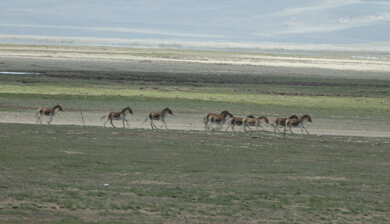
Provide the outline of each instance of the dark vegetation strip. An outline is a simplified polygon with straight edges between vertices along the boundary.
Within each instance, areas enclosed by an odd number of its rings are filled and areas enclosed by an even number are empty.
[[[51,72],[41,72],[38,74],[30,74],[24,75],[25,77],[40,78],[68,79],[75,80],[85,80],[108,81],[113,83],[134,82],[149,82],[163,84],[179,84],[193,86],[198,86],[210,84],[227,85],[235,84],[240,85],[268,85],[272,86],[276,85],[301,86],[309,86],[318,87],[322,86],[331,87],[352,87],[357,88],[361,87],[382,88],[390,88],[390,83],[385,82],[382,80],[365,80],[343,79],[335,79],[312,77],[314,78],[305,78],[281,76],[263,75],[228,75],[212,74],[208,75],[202,74],[174,73],[148,72],[140,72],[96,71],[55,71]]]

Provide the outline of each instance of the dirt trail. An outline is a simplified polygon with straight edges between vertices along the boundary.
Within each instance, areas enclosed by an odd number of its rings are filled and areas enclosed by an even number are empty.
[[[389,128],[381,127],[374,124],[361,124],[357,123],[354,130],[348,130],[351,126],[351,121],[335,121],[331,119],[313,119],[314,123],[309,123],[305,126],[308,130],[310,134],[319,135],[350,136],[375,137],[385,137],[390,138],[390,132]],[[175,130],[192,130],[203,131],[204,129],[203,116],[202,114],[181,115],[176,113],[174,117],[168,115],[166,118],[168,129]],[[36,124],[35,111],[15,112],[8,112],[0,111],[0,124],[14,123]],[[83,123],[80,112],[60,112],[53,118],[52,125],[78,125],[82,127]],[[106,112],[87,111],[83,111],[84,122],[86,126],[103,126],[105,119],[100,119]],[[151,129],[149,121],[144,122],[147,112],[143,115],[128,115],[127,119],[129,122],[131,128],[138,128]],[[272,132],[274,131],[273,126],[264,124],[263,126],[265,131]],[[123,125],[121,121],[112,121],[117,128],[123,128]],[[48,117],[42,117],[42,121],[43,125],[47,125]],[[154,122],[158,128],[162,128],[163,123],[159,121]],[[300,129],[296,128],[292,130],[296,134],[301,134]],[[106,128],[112,128],[111,124],[107,121]],[[223,132],[227,127],[226,123],[223,127]],[[240,131],[240,127],[234,129]],[[228,131],[232,131],[230,128]]]

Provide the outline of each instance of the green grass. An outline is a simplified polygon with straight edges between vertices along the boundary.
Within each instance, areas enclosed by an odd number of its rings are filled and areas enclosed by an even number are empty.
[[[157,131],[138,129],[125,130],[90,127],[86,130],[76,126],[1,124],[0,169],[2,176],[0,180],[0,211],[3,217],[21,221],[26,217],[31,220],[68,220],[73,217],[70,222],[89,221],[116,221],[131,220],[135,222],[172,222],[188,220],[210,222],[242,223],[262,220],[266,222],[353,222],[357,217],[363,222],[388,222],[390,218],[388,168],[390,143],[387,138],[372,138],[288,135],[286,139],[272,133],[259,133],[254,139],[252,133],[216,133],[193,131]]]
[[[72,100],[80,101],[82,99],[93,102],[104,101],[113,101],[111,100],[134,102],[155,102],[159,101],[170,102],[180,102],[184,105],[193,104],[227,104],[229,103],[236,104],[267,107],[274,107],[294,109],[299,109],[307,111],[314,110],[337,111],[351,112],[358,113],[365,117],[367,114],[382,115],[389,114],[390,110],[390,100],[386,97],[343,97],[329,96],[279,95],[259,93],[245,93],[241,92],[233,94],[225,91],[210,93],[206,91],[195,90],[177,91],[173,88],[168,88],[153,90],[136,89],[117,86],[113,87],[105,86],[90,86],[78,87],[67,85],[38,85],[4,84],[0,86],[0,104],[2,108],[11,108],[16,101],[7,101],[7,99],[14,98],[21,99],[26,98],[29,103],[23,105],[35,108],[38,105],[43,105],[38,100],[49,99],[52,101],[61,102]],[[107,104],[101,104],[100,108],[93,107],[89,108],[90,110],[97,109],[106,109]],[[73,103],[73,105],[67,105],[67,108],[74,108],[77,104]]]

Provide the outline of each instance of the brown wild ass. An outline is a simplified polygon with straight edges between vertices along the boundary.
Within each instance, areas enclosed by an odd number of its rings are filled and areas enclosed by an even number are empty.
[[[298,119],[295,118],[291,119],[287,119],[285,123],[285,127],[284,131],[286,131],[287,127],[288,127],[291,133],[293,133],[291,129],[292,127],[296,127],[301,128],[301,131],[303,135],[303,129],[305,129],[308,135],[309,133],[305,127],[304,128],[304,123],[307,121],[311,123],[312,123],[312,120],[310,116],[309,115],[305,115]]]
[[[244,118],[236,117],[231,118],[228,122],[227,121],[228,126],[225,131],[226,131],[230,128],[228,127],[232,127],[232,131],[234,131],[234,127],[237,125],[237,126],[241,126],[242,127],[243,122]],[[250,115],[245,118],[256,118],[252,115]]]
[[[214,130],[211,125],[214,123],[219,124],[220,126],[220,128],[216,130],[222,130],[222,126],[226,121],[228,115],[230,118],[235,117],[228,111],[226,110],[221,113],[222,114],[207,113],[204,118],[205,128],[205,130]]]
[[[48,108],[44,107],[39,108],[35,116],[37,117],[37,121],[36,122],[37,124],[39,120],[42,125],[41,117],[42,115],[49,116],[50,116],[50,120],[47,122],[50,126],[51,121],[58,111],[63,111],[63,108],[59,105],[57,105],[52,108]]]
[[[126,121],[128,127],[129,127],[129,123],[128,122],[125,118],[127,114],[128,113],[133,114],[133,112],[129,107],[125,107],[121,112],[108,112],[106,116],[105,114],[101,119],[107,117],[107,119],[104,123],[104,128],[109,120],[111,124],[114,128],[117,128],[113,125],[112,121],[115,120],[122,120],[122,122],[125,129],[125,124],[124,122]]]
[[[279,117],[274,119],[274,123],[272,125],[274,128],[274,132],[276,132],[276,128],[279,132],[281,132],[278,127],[283,128],[285,127],[285,123],[287,119],[300,119],[295,115],[293,115],[288,118],[281,118]]]
[[[257,118],[245,118],[243,121],[243,126],[246,133],[246,127],[251,128],[248,126],[255,126],[258,133],[258,127],[261,127],[264,131],[264,129],[261,125],[262,122],[269,124],[268,118],[264,116],[261,116]]]
[[[160,120],[165,124],[165,128],[167,129],[167,125],[165,121],[165,117],[168,113],[169,114],[173,116],[174,116],[171,110],[172,109],[166,108],[161,112],[150,112],[144,122],[146,122],[149,118],[152,129],[159,129],[153,124],[153,120]]]

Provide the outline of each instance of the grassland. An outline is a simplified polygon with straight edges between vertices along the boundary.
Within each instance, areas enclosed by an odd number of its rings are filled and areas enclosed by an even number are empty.
[[[180,131],[156,131],[141,129],[121,130],[90,127],[86,130],[77,126],[49,126],[14,124],[3,125],[1,133],[1,150],[0,213],[4,223],[15,222],[57,221],[74,223],[85,222],[164,222],[169,223],[198,222],[250,223],[256,222],[273,223],[384,223],[389,221],[389,207],[390,184],[388,177],[390,141],[385,138],[367,138],[323,136],[289,136],[281,142],[279,134],[263,133],[254,138],[253,134],[224,132]]]
[[[337,223],[386,223],[390,221],[389,200],[389,138],[315,135],[288,135],[284,138],[272,132],[244,133],[185,130],[154,131],[141,128],[123,129],[102,128],[94,126],[58,125],[41,125],[15,124],[19,116],[5,117],[1,113],[20,113],[59,103],[68,111],[101,112],[129,105],[138,114],[169,106],[177,116],[196,115],[228,109],[234,114],[247,115],[287,116],[293,113],[310,114],[315,122],[321,119],[329,121],[337,128],[367,130],[366,123],[388,132],[390,113],[389,82],[388,77],[372,79],[360,72],[357,78],[348,70],[348,78],[333,77],[333,71],[296,69],[291,71],[277,70],[267,73],[257,74],[252,66],[215,65],[203,68],[200,64],[144,62],[119,62],[104,60],[88,62],[64,59],[16,58],[6,59],[0,58],[0,64],[9,71],[32,72],[27,74],[0,74],[0,223],[83,223],[94,222],[111,223],[115,222],[146,223]],[[146,50],[144,54],[161,58],[212,57],[235,59],[235,54],[229,52],[165,51]],[[56,55],[56,50],[35,50],[33,46],[9,51]],[[97,55],[143,55],[140,49],[121,53],[116,50]],[[81,49],[61,49],[72,55]],[[81,48],[82,54],[96,54],[96,49],[92,48],[90,53]],[[347,126],[343,126],[342,120],[350,120]],[[128,64],[140,70],[129,69]]]

